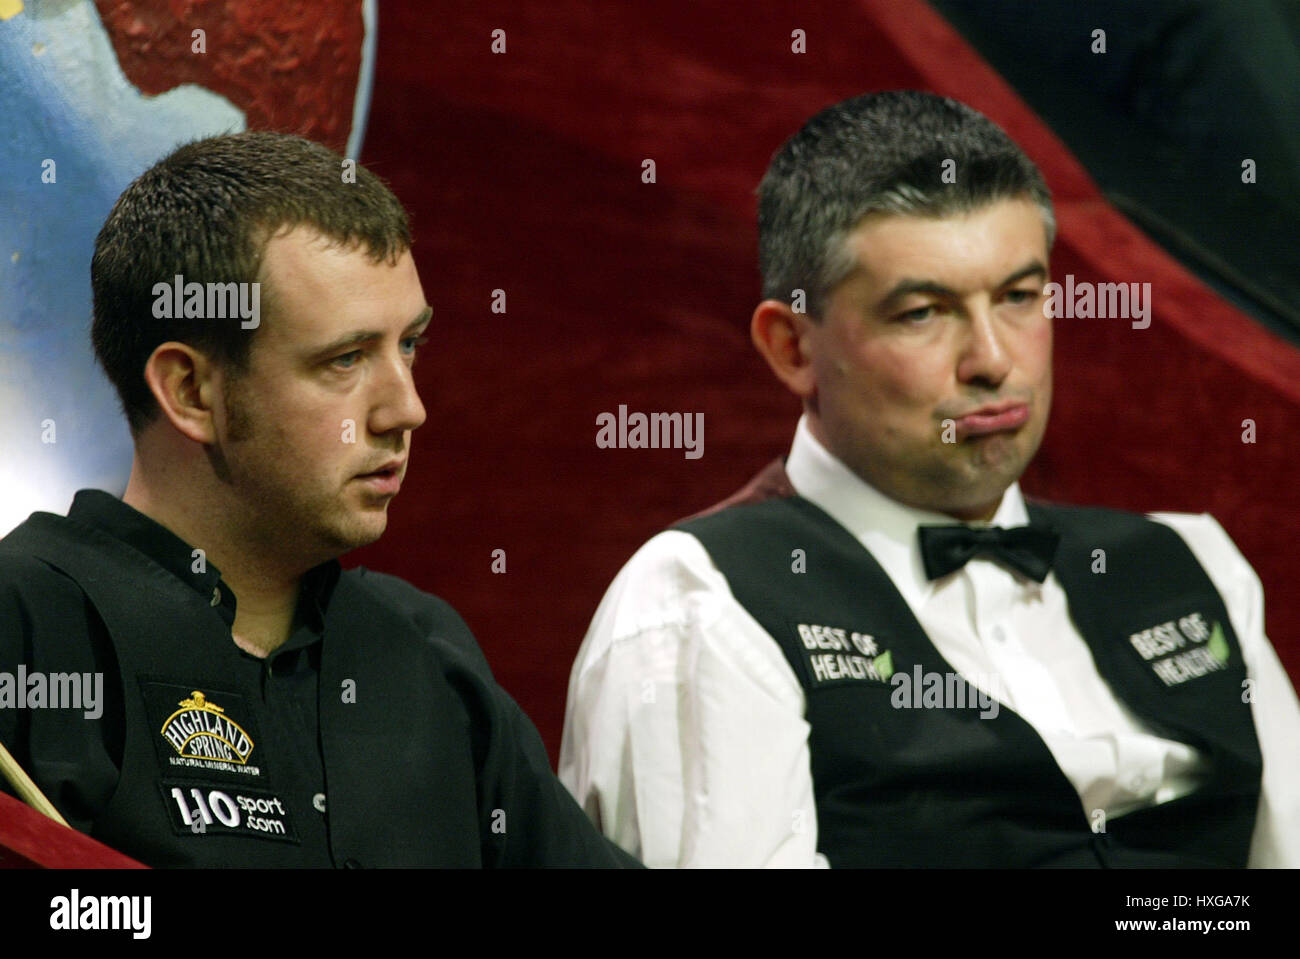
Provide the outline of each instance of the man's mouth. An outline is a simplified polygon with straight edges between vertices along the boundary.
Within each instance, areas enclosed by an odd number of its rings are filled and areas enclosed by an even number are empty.
[[[1028,421],[1030,412],[1029,406],[1022,402],[1006,402],[982,407],[956,418],[955,422],[960,439],[1019,429]]]
[[[404,461],[395,461],[385,465],[384,467],[374,471],[356,476],[355,479],[362,481],[375,492],[385,494],[396,494],[401,484],[401,474]]]

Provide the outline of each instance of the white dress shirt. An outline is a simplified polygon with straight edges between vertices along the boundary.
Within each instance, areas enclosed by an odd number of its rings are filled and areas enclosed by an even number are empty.
[[[699,540],[685,532],[667,531],[647,541],[615,578],[594,617],[571,672],[559,767],[560,778],[607,836],[650,866],[826,866],[818,852],[804,691],[777,642],[740,606]],[[1098,673],[1089,648],[1069,618],[1064,590],[1053,573],[1040,585],[980,556],[932,583],[924,574],[916,530],[921,523],[953,523],[953,518],[900,505],[861,480],[818,442],[801,419],[785,468],[796,491],[838,521],[870,551],[897,588],[938,651],[964,678],[1033,725],[1076,790],[1090,822],[1174,799],[1196,788],[1206,773],[1205,757],[1189,745],[1159,737],[1121,703]],[[1209,515],[1151,513],[1183,537],[1225,601],[1253,690],[1252,712],[1263,758],[1262,790],[1249,865],[1300,867],[1300,703],[1263,629],[1263,597],[1259,579],[1219,524]],[[1009,527],[1028,523],[1023,496],[1015,483],[1007,491],[990,525]]]

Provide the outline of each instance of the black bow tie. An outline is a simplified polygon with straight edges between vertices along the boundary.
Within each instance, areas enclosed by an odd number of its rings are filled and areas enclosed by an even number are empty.
[[[977,554],[986,554],[1028,577],[1042,583],[1050,571],[1059,541],[1059,534],[1040,526],[972,528],[964,525],[921,525],[918,530],[921,550],[926,574],[932,581],[956,570]]]

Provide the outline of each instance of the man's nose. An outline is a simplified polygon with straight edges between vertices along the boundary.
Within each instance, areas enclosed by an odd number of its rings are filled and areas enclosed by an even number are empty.
[[[373,398],[370,428],[373,433],[382,434],[397,430],[404,431],[417,429],[426,420],[426,412],[415,387],[412,368],[404,358],[398,357],[383,364],[380,380],[376,385],[377,394]]]
[[[982,306],[971,310],[968,337],[958,365],[958,377],[961,382],[984,381],[993,386],[998,386],[1011,371],[1012,363],[1003,338],[1007,333],[995,319],[990,308]]]

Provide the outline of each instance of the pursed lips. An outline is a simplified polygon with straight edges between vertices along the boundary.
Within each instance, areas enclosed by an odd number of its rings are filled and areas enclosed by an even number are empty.
[[[1005,401],[998,403],[984,405],[954,418],[953,419],[962,438],[985,435],[1018,429],[1028,421],[1030,410],[1028,403],[1024,401]]]

